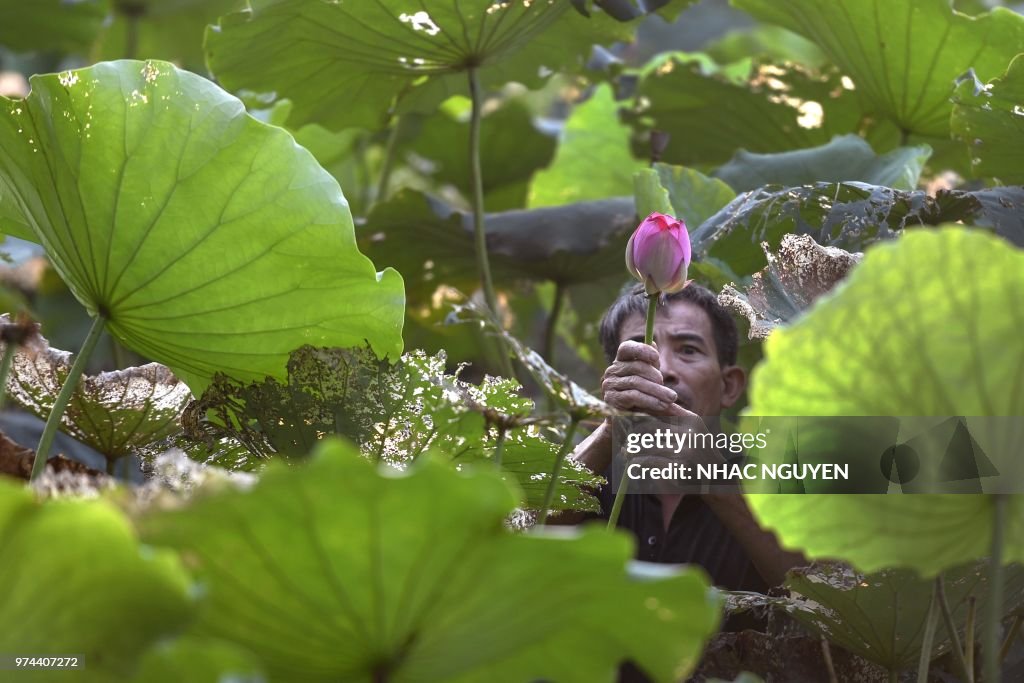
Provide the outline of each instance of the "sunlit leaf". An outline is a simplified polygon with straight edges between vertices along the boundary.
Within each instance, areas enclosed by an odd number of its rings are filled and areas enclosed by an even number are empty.
[[[0,0],[0,45],[21,52],[59,49],[68,52],[84,52],[94,41],[107,13],[109,0],[78,0],[71,2],[64,0]]]
[[[634,159],[629,146],[630,128],[619,122],[616,103],[610,85],[602,84],[596,88],[590,99],[576,106],[565,124],[554,160],[550,166],[535,175],[530,186],[528,205],[532,208],[555,206],[628,194],[632,185],[633,172],[644,165],[641,161]]]
[[[25,100],[0,100],[0,189],[11,197],[65,281],[91,314],[107,317],[109,330],[134,351],[166,364],[198,393],[218,370],[245,380],[284,376],[288,352],[304,343],[348,345],[369,341],[381,354],[400,352],[403,299],[401,277],[389,269],[377,275],[371,262],[356,250],[351,216],[336,182],[282,129],[261,123],[246,114],[242,104],[209,81],[162,62],[123,61],[32,79],[33,93]]]
[[[761,20],[788,28],[812,40],[854,81],[857,91],[873,113],[892,119],[902,131],[948,137],[953,81],[971,67],[984,81],[999,75],[1014,56],[1024,50],[1024,17],[1006,8],[999,7],[988,13],[972,17],[953,11],[949,0],[921,0],[896,5],[886,0],[836,0],[824,3],[813,0],[736,0],[736,5]]]
[[[765,251],[768,266],[752,276],[750,285],[741,291],[733,285],[727,285],[719,296],[720,303],[749,319],[749,338],[765,339],[779,326],[794,322],[815,300],[833,289],[859,260],[859,256],[837,248],[820,246],[810,236],[786,234],[777,252]]]
[[[775,331],[766,342],[766,360],[753,372],[749,415],[789,415],[876,416],[1019,415],[1024,408],[1024,349],[1005,340],[1015,338],[1024,320],[1024,252],[984,232],[951,227],[937,230],[912,230],[898,240],[874,246],[833,295],[821,301],[795,325]],[[989,553],[994,497],[982,495],[890,495],[750,495],[750,504],[763,524],[775,530],[784,544],[803,549],[809,556],[843,558],[865,572],[889,566],[905,566],[928,575]],[[1024,560],[1024,497],[1013,495],[1006,497],[1005,560]]]
[[[1012,61],[1004,74],[985,85],[975,76],[966,79],[958,85],[954,95],[954,105],[951,122],[952,133],[970,145],[973,171],[976,175],[994,177],[1007,184],[1024,184],[1024,176],[1019,161],[1024,153],[1024,146],[1021,142],[1024,131],[1024,59],[1017,57]]]
[[[36,503],[28,490],[0,480],[0,576],[0,584],[11,588],[0,605],[0,649],[7,653],[79,655],[82,666],[70,673],[75,679],[90,683],[126,681],[140,655],[159,639],[177,633],[191,618],[190,584],[174,553],[142,547],[126,518],[106,501],[65,500]],[[53,682],[55,671],[24,669],[13,676],[20,681]]]
[[[133,682],[138,683],[180,683],[184,681],[195,683],[262,683],[267,680],[263,675],[257,659],[247,652],[229,643],[206,638],[182,637],[172,641],[162,642],[150,649],[141,660]]]
[[[550,73],[582,68],[593,44],[606,44],[629,39],[633,28],[597,11],[585,18],[567,2],[494,3],[490,0],[470,0],[426,6],[414,0],[381,0],[373,2],[326,2],[322,0],[255,0],[252,9],[222,17],[219,24],[207,31],[206,46],[209,67],[227,89],[269,92],[293,100],[292,124],[316,122],[334,130],[357,125],[377,130],[385,122],[397,100],[413,101],[416,109],[428,112],[449,96],[468,93],[467,69],[479,66],[484,87],[516,81],[538,88]]]
[[[567,534],[512,534],[502,525],[516,498],[495,473],[459,474],[434,462],[423,462],[404,477],[378,470],[338,441],[332,441],[304,468],[270,467],[252,491],[208,496],[179,511],[154,514],[140,521],[145,540],[185,551],[206,588],[208,603],[192,633],[200,637],[215,637],[239,643],[258,656],[273,680],[304,681],[371,680],[375,675],[395,682],[420,680],[516,682],[540,679],[587,682],[611,679],[619,661],[629,657],[658,681],[678,681],[694,666],[703,641],[717,624],[717,601],[698,569],[671,570],[640,580],[625,571],[633,546],[626,536],[597,529]],[[615,601],[594,599],[612,590]],[[287,547],[289,552],[267,554],[274,547]]]
[[[776,183],[790,187],[815,182],[857,181],[907,190],[916,189],[921,172],[932,151],[927,145],[897,148],[883,155],[876,155],[869,144],[857,135],[845,135],[834,139],[827,144],[815,148],[768,154],[754,154],[740,149],[731,160],[715,171],[714,175],[727,183],[738,192],[753,190],[764,185]]]

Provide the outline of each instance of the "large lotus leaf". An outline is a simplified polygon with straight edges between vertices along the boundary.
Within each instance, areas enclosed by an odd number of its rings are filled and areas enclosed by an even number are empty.
[[[790,597],[775,599],[778,604],[796,619],[835,644],[890,670],[903,670],[917,666],[924,629],[936,582],[924,579],[907,569],[887,569],[865,576],[835,563],[795,569],[787,575],[785,585],[791,592]],[[985,614],[990,608],[988,566],[984,563],[973,563],[943,572],[944,590],[953,620],[961,634],[965,624],[969,597],[977,599],[978,623],[985,623]],[[1003,617],[1024,605],[1024,567],[1015,565],[1005,571],[1003,601],[996,607]],[[932,646],[933,658],[950,650],[951,640],[943,622],[938,626]]]
[[[839,74],[831,70],[821,74],[807,72],[794,65],[757,64],[743,82],[737,82],[722,73],[710,73],[693,58],[671,58],[648,70],[638,84],[634,105],[627,117],[637,128],[662,130],[671,136],[661,158],[667,162],[689,166],[721,164],[729,160],[738,148],[760,153],[779,152],[826,144],[834,135],[848,133],[858,129],[862,114],[855,93],[845,88]]]
[[[808,235],[786,234],[776,254],[766,249],[765,256],[769,265],[751,276],[751,284],[741,291],[734,285],[727,285],[719,295],[719,302],[748,319],[750,339],[765,339],[779,326],[793,322],[816,300],[833,289],[860,260],[860,256],[834,247],[821,247]]]
[[[765,361],[753,372],[749,415],[911,416],[986,415],[1020,415],[1024,407],[1024,348],[1005,341],[1016,337],[1024,321],[1024,253],[1004,241],[979,231],[948,227],[937,230],[912,230],[900,239],[874,246],[841,286],[791,327],[778,330],[766,340]],[[785,545],[801,548],[810,556],[846,559],[865,572],[889,566],[907,566],[928,575],[989,553],[994,497],[982,495],[752,495],[749,502],[762,523],[776,531]],[[1024,497],[1013,495],[1006,497],[1005,560],[1024,560]]]
[[[488,248],[495,279],[499,281],[520,277],[552,280],[569,284],[594,281],[620,269],[625,244],[636,223],[633,201],[629,198],[615,198],[539,209],[517,210],[487,214],[485,220]],[[374,262],[401,270],[408,282],[410,304],[428,299],[441,283],[469,290],[479,281],[476,269],[471,214],[454,209],[438,199],[409,190],[397,192],[390,200],[375,206],[360,232],[360,247]]]
[[[974,76],[959,83],[955,92],[951,126],[953,134],[967,143],[971,149],[973,171],[976,175],[998,178],[1002,183],[1013,184],[1024,183],[1024,174],[1019,163],[1024,150],[1021,140],[1024,133],[1024,58],[1013,59],[1003,76],[985,85]]]
[[[710,57],[720,64],[730,64],[746,58],[765,59],[777,63],[792,62],[817,68],[825,67],[828,63],[828,59],[816,45],[794,32],[769,24],[755,24],[749,27],[733,30],[703,48]]]
[[[764,267],[766,263],[761,243],[766,241],[770,248],[776,248],[787,233],[810,234],[821,245],[858,251],[875,241],[898,236],[903,228],[957,221],[990,229],[1018,246],[1024,246],[1024,188],[1013,187],[974,191],[939,191],[934,197],[921,190],[909,192],[857,182],[817,183],[800,187],[767,186],[741,195],[691,233],[695,257],[711,257],[726,262],[737,275],[748,275]]]
[[[255,657],[232,644],[221,641],[186,636],[170,641],[161,642],[149,650],[141,660],[134,679],[135,683],[222,683],[264,683],[266,679]]]
[[[663,569],[659,576],[635,577],[626,572],[633,545],[626,536],[596,528],[574,533],[512,534],[502,524],[517,498],[493,472],[458,473],[433,461],[422,462],[405,475],[377,469],[339,441],[330,441],[309,464],[299,469],[271,466],[250,492],[227,492],[202,498],[181,511],[156,513],[140,520],[144,539],[186,552],[207,591],[207,601],[193,634],[232,640],[257,655],[273,681],[470,681],[516,682],[541,679],[586,682],[611,679],[619,661],[629,657],[658,681],[679,680],[693,667],[704,639],[717,624],[717,600],[698,569]],[[288,552],[271,554],[266,549],[285,546]]]
[[[489,377],[477,386],[446,374],[444,352],[432,357],[420,351],[404,354],[398,364],[379,359],[368,349],[329,349],[304,346],[291,354],[287,384],[271,379],[249,385],[218,376],[197,402],[189,406],[186,417],[192,437],[213,446],[223,437],[244,444],[250,455],[232,468],[251,469],[273,454],[292,459],[306,458],[324,437],[339,433],[358,445],[364,456],[405,468],[430,448],[457,465],[493,459],[496,431],[490,424],[504,421],[507,427],[501,467],[514,475],[526,494],[523,505],[536,508],[542,503],[548,475],[559,447],[536,430],[532,401],[518,395],[520,387],[515,381]],[[598,486],[601,480],[583,467],[572,467],[560,474],[555,509],[597,509],[597,500],[583,489]],[[217,460],[229,462],[227,453]]]
[[[629,193],[632,183],[633,172],[645,164],[633,158],[630,148],[630,128],[618,121],[617,107],[610,84],[600,84],[587,101],[577,106],[566,121],[554,160],[551,165],[534,176],[529,191],[528,206],[532,208],[563,205],[588,200],[596,200]]]
[[[486,114],[482,120],[480,149],[486,209],[496,211],[521,208],[525,205],[529,179],[538,169],[547,165],[553,157],[557,143],[554,138],[538,130],[527,107],[521,102],[513,100],[493,112]],[[409,144],[409,151],[431,162],[426,174],[437,182],[451,184],[465,196],[471,196],[472,178],[469,158],[469,122],[443,110],[424,121],[415,139]]]
[[[337,183],[282,129],[260,123],[245,113],[243,104],[207,80],[163,62],[121,61],[34,79],[32,92],[26,100],[0,100],[0,190],[14,201],[65,281],[92,315],[105,315],[109,329],[128,347],[167,365],[197,393],[218,370],[244,381],[284,376],[288,352],[302,344],[357,345],[367,340],[381,353],[400,353],[403,300],[401,277],[389,269],[380,274],[356,248],[351,217]]]
[[[187,403],[191,400],[191,393],[186,385],[175,378],[168,368],[157,363],[83,377],[72,396],[61,421],[61,430],[111,459],[120,458],[180,431],[178,420]],[[46,339],[36,335],[17,351],[8,378],[7,395],[16,404],[43,419],[47,418],[70,370],[73,360],[71,353],[50,347]],[[9,318],[0,315],[0,323]]]
[[[710,178],[695,170],[656,162],[652,168],[639,170],[633,178],[638,216],[646,216],[655,211],[671,214],[684,221],[691,230],[699,226],[735,198],[735,193],[721,180]]]
[[[160,638],[170,636],[182,628],[191,616],[190,584],[174,553],[141,547],[128,521],[108,501],[59,500],[36,504],[30,491],[0,480],[0,582],[6,587],[4,600],[0,602],[0,650],[11,655],[76,654],[82,658],[82,667],[66,677],[91,683],[124,681],[140,655]],[[51,670],[25,671],[6,672],[7,680],[49,682],[62,677]]]
[[[64,0],[0,0],[0,45],[20,52],[57,49],[70,52],[83,51],[94,41],[107,14],[109,0],[78,0],[71,2]]]
[[[204,72],[203,57],[203,37],[207,25],[215,22],[220,15],[243,8],[245,0],[112,0],[113,15],[100,36],[94,54],[98,59],[142,58],[172,61],[198,72]]]
[[[825,3],[814,0],[736,0],[736,5],[759,19],[796,31],[815,42],[855,83],[858,92],[873,113],[892,119],[903,131],[944,137],[949,135],[950,100],[954,80],[972,67],[984,81],[999,75],[1014,56],[1024,50],[1024,17],[1006,8],[996,8],[990,13],[972,17],[954,11],[948,0],[921,0],[896,5],[886,0],[836,0]]]
[[[714,174],[738,192],[753,190],[768,184],[779,184],[791,187],[816,182],[857,181],[907,190],[916,189],[921,172],[932,151],[927,145],[897,148],[883,155],[876,155],[870,145],[857,135],[845,135],[834,138],[827,144],[815,148],[768,154],[757,154],[741,150],[726,164],[717,169]]]
[[[632,27],[597,11],[586,19],[567,2],[527,2],[495,3],[490,0],[466,0],[456,3],[433,3],[428,9],[418,0],[381,0],[370,2],[330,2],[323,0],[255,0],[252,9],[222,17],[219,25],[209,28],[206,39],[208,65],[227,89],[275,93],[294,101],[291,124],[316,122],[334,130],[355,125],[375,129],[382,125],[396,100],[416,89],[417,107],[428,111],[447,96],[468,93],[467,69],[479,66],[484,87],[518,80],[531,88],[539,86],[548,74],[582,67],[594,43],[608,44],[630,38]]]

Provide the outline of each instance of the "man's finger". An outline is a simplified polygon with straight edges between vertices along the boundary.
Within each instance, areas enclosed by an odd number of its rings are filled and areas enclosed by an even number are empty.
[[[605,370],[605,378],[612,377],[618,377],[639,376],[649,380],[657,384],[664,384],[664,379],[662,374],[659,370],[648,363],[640,361],[616,361]]]
[[[634,341],[623,341],[618,348],[616,356],[616,360],[621,361],[642,361],[650,364],[657,368],[660,366],[660,358],[656,349],[649,345]]]
[[[622,391],[613,391],[606,394],[605,401],[614,407],[620,410],[658,415],[665,415],[673,404],[663,401],[643,392],[632,389]]]
[[[638,375],[631,375],[624,377],[609,377],[603,382],[602,387],[606,394],[610,391],[629,391],[634,390],[648,395],[662,402],[673,403],[678,399],[676,392],[659,383],[656,383]]]

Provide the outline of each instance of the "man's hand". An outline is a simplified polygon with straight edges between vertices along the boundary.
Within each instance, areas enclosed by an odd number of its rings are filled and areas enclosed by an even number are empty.
[[[660,367],[660,357],[655,347],[635,341],[625,341],[620,344],[614,361],[605,371],[602,381],[603,398],[606,403],[621,411],[638,412],[665,417],[687,417],[693,414],[676,404],[677,393],[665,386]]]

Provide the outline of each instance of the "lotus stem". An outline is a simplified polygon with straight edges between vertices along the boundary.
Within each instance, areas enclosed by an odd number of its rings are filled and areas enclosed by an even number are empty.
[[[835,672],[834,665],[831,654],[829,642],[826,638],[822,637],[820,641],[824,660],[829,679],[829,683],[838,683],[838,678]]]
[[[4,355],[0,361],[0,409],[3,409],[6,399],[8,377],[17,351],[17,344],[12,341],[8,340],[5,345]]]
[[[394,159],[398,141],[400,137],[401,133],[402,124],[405,119],[399,115],[396,119],[394,124],[389,133],[381,168],[376,197],[377,202],[384,201],[387,197],[390,176],[394,167]]]
[[[618,488],[609,517],[607,528],[609,531],[615,529],[617,524],[624,498],[628,491],[629,485],[629,479],[625,474],[625,469],[624,474]],[[653,345],[654,337],[654,326],[656,311],[659,295],[649,295],[645,331],[645,343],[649,345]]]
[[[1001,647],[999,654],[1000,663],[1004,662],[1015,639],[1020,631],[1020,628],[1024,617],[1018,615],[1013,620]]]
[[[500,471],[502,467],[502,463],[503,453],[507,432],[506,428],[500,427],[496,439],[495,448],[493,456],[494,466]]]
[[[564,459],[573,446],[573,440],[579,421],[579,417],[573,417],[570,422],[565,435],[564,439],[556,457],[544,498],[538,517],[537,526],[545,526],[550,508],[553,502],[555,493],[558,485],[558,478]]]
[[[100,313],[96,318],[84,342],[54,403],[37,447],[30,480],[35,482],[44,470],[48,454],[65,410],[73,393],[77,387],[86,365],[105,327],[106,317]]]
[[[106,472],[109,476],[114,477],[116,473],[116,460],[108,456],[105,456]]]
[[[989,573],[990,589],[983,644],[983,675],[985,683],[999,683],[1001,675],[1000,658],[1000,628],[1003,611],[1004,590],[1003,571],[1003,549],[1007,500],[1005,495],[998,494],[993,496],[993,518]]]
[[[474,240],[477,265],[486,304],[500,325],[499,311],[489,263],[484,222],[484,205],[482,172],[480,158],[480,142],[481,112],[483,101],[476,67],[470,67],[468,71],[469,86],[472,104],[470,126],[470,159],[472,179]],[[499,350],[499,361],[503,375],[510,378],[515,376],[504,340],[499,334],[496,338]]]
[[[973,671],[968,668],[955,623],[945,595],[943,578],[940,573],[936,578],[935,589],[945,626],[951,642],[951,648],[960,670],[965,683],[973,683]]]
[[[917,679],[917,683],[927,683],[928,676],[935,634],[937,627],[939,616],[937,586],[933,591],[932,597],[926,619],[919,660]]]
[[[553,366],[554,362],[555,345],[557,334],[557,326],[563,307],[566,294],[566,288],[563,283],[557,282],[555,290],[551,310],[546,323],[543,350],[543,356],[547,362]]]
[[[965,650],[965,660],[966,666],[973,676],[975,669],[974,661],[975,657],[975,631],[977,602],[975,596],[969,596],[965,628],[964,646]]]

